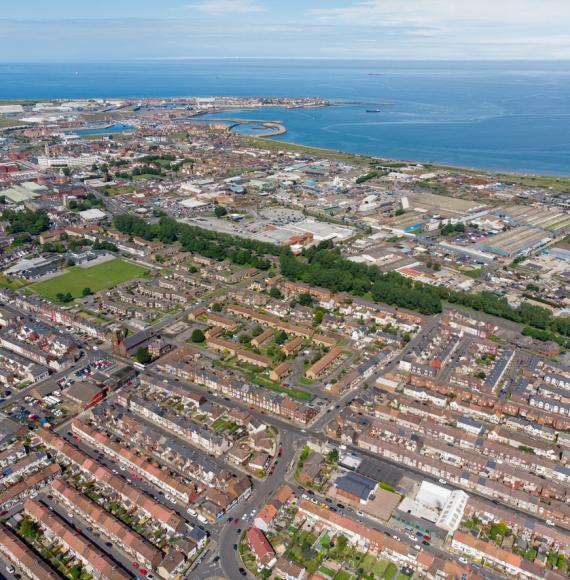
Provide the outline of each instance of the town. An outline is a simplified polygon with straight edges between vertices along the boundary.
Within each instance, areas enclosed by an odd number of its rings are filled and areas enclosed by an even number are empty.
[[[503,174],[405,162],[306,148],[269,138],[288,129],[262,120],[264,107],[305,108],[333,106],[319,98],[212,97],[180,99],[99,99],[32,101],[0,105],[0,575],[10,579],[275,578],[290,580],[529,578],[534,580],[568,578],[570,569],[570,179]],[[259,111],[257,133],[240,132],[240,123],[222,118],[225,111]]]

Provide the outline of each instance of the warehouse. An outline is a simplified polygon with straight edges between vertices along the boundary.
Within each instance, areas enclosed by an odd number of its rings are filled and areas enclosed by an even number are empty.
[[[530,227],[519,227],[488,238],[476,245],[479,249],[510,258],[515,258],[527,254],[544,246],[550,242],[551,238],[542,230]]]

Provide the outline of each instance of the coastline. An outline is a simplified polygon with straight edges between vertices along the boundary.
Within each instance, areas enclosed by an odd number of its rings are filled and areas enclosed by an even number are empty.
[[[396,168],[409,164],[421,164],[427,169],[459,172],[467,174],[493,176],[504,181],[509,181],[523,186],[545,188],[558,192],[570,190],[570,167],[566,176],[553,173],[535,173],[440,163],[418,159],[391,158],[361,153],[354,153],[340,149],[312,146],[274,138],[287,133],[288,129],[284,121],[275,121],[252,119],[202,119],[210,116],[226,112],[230,114],[240,111],[262,111],[266,108],[297,109],[308,109],[336,107],[352,104],[373,104],[371,100],[322,99],[322,102],[294,105],[273,103],[267,106],[245,107],[241,106],[231,107],[225,106],[213,111],[201,111],[194,114],[193,118],[196,122],[217,121],[234,124],[229,126],[230,130],[238,125],[254,123],[274,129],[275,131],[253,135],[242,133],[242,137],[253,142],[257,140],[265,147],[302,151],[340,160],[345,160],[362,165],[380,163]],[[109,121],[105,124],[105,128],[119,122],[126,111],[118,110],[104,113],[86,114],[84,118],[102,120],[107,116],[114,118],[115,123]],[[38,99],[21,98],[23,99],[0,99],[0,104],[19,104],[26,105],[43,102],[66,101],[70,98]],[[15,119],[9,119],[10,125],[1,128],[0,131],[10,131],[25,127]],[[188,96],[184,97],[166,97],[171,100],[196,98]],[[382,106],[392,106],[391,102],[382,102]],[[98,136],[95,134],[82,136],[85,138]],[[381,101],[374,101],[377,105]]]
[[[282,145],[285,149],[302,151],[340,160],[349,160],[358,164],[380,163],[397,168],[404,165],[415,164],[420,164],[427,169],[459,172],[468,174],[493,176],[505,180],[512,180],[521,185],[552,188],[557,182],[561,188],[554,191],[564,191],[570,189],[570,169],[568,176],[563,176],[548,174],[525,173],[521,172],[496,170],[436,163],[419,160],[396,159],[346,152],[338,149],[309,146],[287,141],[275,140],[269,137],[257,136],[243,136],[253,141],[258,140],[262,142],[262,146],[277,148]],[[540,182],[554,182],[542,186]]]

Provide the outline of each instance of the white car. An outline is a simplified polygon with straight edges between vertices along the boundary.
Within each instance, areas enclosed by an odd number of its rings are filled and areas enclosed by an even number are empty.
[[[469,564],[468,563],[467,559],[463,557],[458,558],[459,562],[465,565]]]

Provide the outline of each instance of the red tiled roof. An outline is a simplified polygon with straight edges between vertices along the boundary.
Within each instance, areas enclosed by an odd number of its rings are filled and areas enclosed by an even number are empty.
[[[248,542],[252,551],[260,563],[266,566],[274,558],[275,554],[274,550],[262,531],[255,527],[253,527],[248,530],[247,535]]]

